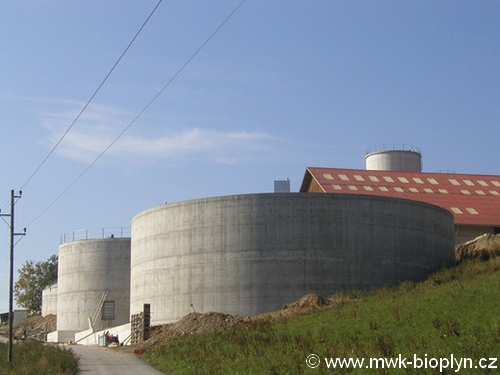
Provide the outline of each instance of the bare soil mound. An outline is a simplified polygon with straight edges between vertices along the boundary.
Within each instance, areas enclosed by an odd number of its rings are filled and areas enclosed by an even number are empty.
[[[500,255],[500,234],[484,234],[470,241],[460,244],[455,247],[455,251],[456,259],[460,260],[468,258],[478,258],[486,260],[493,256]]]
[[[45,340],[47,332],[56,331],[56,315],[50,314],[43,317],[39,315],[32,316],[27,319],[22,321],[14,322],[13,327],[13,335],[15,339],[21,339],[23,329],[26,329],[27,333],[27,338],[35,340]],[[0,335],[4,336],[8,336],[8,332],[9,328],[8,324],[0,325]]]
[[[283,305],[282,309],[277,311],[261,314],[251,318],[252,319],[272,319],[283,318],[294,315],[303,313],[312,310],[323,307],[356,301],[349,298],[334,295],[329,298],[324,298],[316,294],[312,293],[306,295],[294,302]]]
[[[261,319],[273,319],[285,317],[306,312],[320,307],[343,303],[352,302],[353,300],[346,298],[342,298],[335,296],[327,299],[315,294],[308,294],[297,301],[284,305],[282,309],[277,311],[258,315],[253,317],[232,316],[232,315],[213,312],[203,314],[199,313],[190,313],[177,322],[169,324],[151,327],[150,339],[146,340],[141,344],[137,344],[142,348],[147,348],[165,342],[194,334],[200,334],[213,332],[219,329],[231,327],[238,324],[246,324]]]
[[[210,312],[205,314],[197,313],[191,313],[185,316],[180,320],[174,323],[151,327],[150,338],[140,345],[142,347],[150,347],[165,341],[168,341],[194,334],[200,334],[212,332],[219,329],[229,327],[243,321],[245,318],[222,313]]]
[[[316,294],[307,294],[295,302],[283,305],[282,310],[293,308],[313,309],[319,307],[317,306],[322,306],[329,305],[333,303],[331,300],[324,298]]]

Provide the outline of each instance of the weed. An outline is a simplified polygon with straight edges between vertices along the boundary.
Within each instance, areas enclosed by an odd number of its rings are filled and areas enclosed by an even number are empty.
[[[336,297],[340,297],[341,299],[354,300],[360,299],[367,293],[364,291],[362,291],[358,289],[345,289],[347,290],[342,290],[337,292],[335,296]]]
[[[408,292],[414,289],[415,289],[416,285],[414,282],[408,281],[406,281],[400,284],[398,289],[403,292]]]
[[[441,331],[442,324],[441,321],[439,317],[437,317],[432,320],[432,324],[434,327],[435,328],[439,331]]]
[[[460,334],[459,323],[458,318],[454,317],[447,319],[447,329],[448,327],[447,333],[448,331],[448,336],[456,336],[456,337],[460,336]]]
[[[374,345],[374,349],[384,357],[392,357],[394,354],[395,343],[393,338],[389,335],[379,335]]]
[[[491,336],[493,343],[498,344],[500,344],[500,325],[496,324],[498,325],[494,325],[491,330]]]
[[[402,321],[401,314],[401,308],[399,306],[395,306],[392,310],[392,314],[396,322],[400,322]]]

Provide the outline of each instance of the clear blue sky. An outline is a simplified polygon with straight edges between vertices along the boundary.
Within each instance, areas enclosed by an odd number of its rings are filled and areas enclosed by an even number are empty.
[[[28,234],[16,245],[16,271],[28,258],[39,262],[57,253],[61,234],[84,228],[129,226],[133,215],[162,203],[212,196],[273,191],[273,180],[290,178],[292,191],[298,191],[306,166],[364,168],[365,149],[382,144],[405,143],[417,146],[422,150],[424,170],[500,175],[499,151],[500,127],[500,1],[435,1],[247,0],[211,40],[107,153],[65,194],[42,215],[38,216],[78,177],[178,71],[240,1],[170,1],[164,0],[101,90],[52,155],[23,189],[23,198],[16,204],[16,230],[28,225]],[[2,174],[0,178],[0,204],[7,213],[10,191],[24,185],[94,92],[156,4],[157,0],[65,1],[6,0],[0,2],[0,114]],[[8,310],[8,225],[0,224],[0,311]]]

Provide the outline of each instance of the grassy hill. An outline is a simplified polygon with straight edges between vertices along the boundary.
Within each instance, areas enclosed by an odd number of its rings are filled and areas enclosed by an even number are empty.
[[[315,309],[303,314],[275,319],[252,320],[211,334],[191,336],[157,346],[144,354],[145,361],[167,374],[311,374],[338,373],[367,374],[435,374],[442,373],[482,374],[497,373],[500,366],[496,358],[500,356],[500,258],[482,259],[464,260],[454,267],[439,271],[423,283],[406,282],[396,288],[384,288],[366,292],[352,291],[341,293],[351,301]],[[364,361],[342,367],[338,362],[335,370],[329,358]]]

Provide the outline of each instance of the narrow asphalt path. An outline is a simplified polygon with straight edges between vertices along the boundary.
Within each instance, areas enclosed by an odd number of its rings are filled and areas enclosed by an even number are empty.
[[[107,348],[95,346],[70,345],[65,347],[70,349],[80,357],[79,368],[78,375],[154,375],[163,374],[143,362],[133,354]]]

